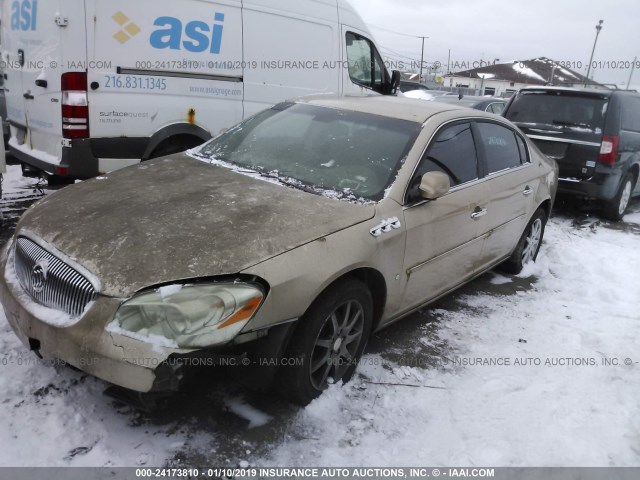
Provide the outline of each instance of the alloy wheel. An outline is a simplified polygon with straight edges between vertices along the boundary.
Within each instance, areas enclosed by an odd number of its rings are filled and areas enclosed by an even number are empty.
[[[632,187],[631,181],[627,181],[622,192],[618,208],[618,213],[622,216],[626,210],[631,197],[631,193]]]
[[[534,221],[526,238],[525,242],[525,246],[522,252],[522,263],[523,265],[532,261],[534,261],[541,240],[543,224],[542,225],[542,220],[538,218]]]
[[[349,300],[336,308],[325,320],[313,348],[310,364],[310,379],[313,387],[319,390],[325,389],[329,383],[334,383],[340,380],[353,364],[357,352],[363,337],[364,329],[364,309],[358,301]]]

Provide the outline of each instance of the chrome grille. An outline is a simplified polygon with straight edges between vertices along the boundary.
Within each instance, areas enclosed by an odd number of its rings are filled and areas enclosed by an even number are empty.
[[[32,241],[25,237],[19,237],[16,242],[15,251],[15,270],[22,288],[37,302],[47,307],[63,311],[72,316],[80,316],[88,303],[95,299],[97,294],[91,282],[76,270]]]

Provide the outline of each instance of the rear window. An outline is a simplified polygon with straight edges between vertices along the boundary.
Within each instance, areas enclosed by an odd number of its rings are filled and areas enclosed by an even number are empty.
[[[634,97],[623,98],[622,105],[622,129],[630,131],[640,132],[640,98]]]
[[[541,124],[564,128],[568,130],[596,133],[602,133],[609,99],[603,97],[567,94],[563,92],[522,92],[515,98],[506,115],[509,120],[524,124]]]

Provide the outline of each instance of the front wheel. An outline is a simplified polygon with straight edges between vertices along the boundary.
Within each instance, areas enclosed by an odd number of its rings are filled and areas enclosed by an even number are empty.
[[[322,295],[302,318],[291,340],[280,371],[277,386],[279,393],[287,399],[301,405],[306,405],[321,394],[329,385],[340,381],[347,382],[353,374],[367,342],[371,329],[373,312],[371,294],[365,285],[357,280],[348,280],[333,287]]]
[[[630,201],[634,187],[634,179],[631,173],[627,173],[624,178],[622,183],[615,197],[610,201],[605,204],[603,211],[603,216],[608,219],[614,221],[618,221],[622,220]]]
[[[520,273],[526,264],[531,262],[535,262],[541,245],[547,220],[546,212],[540,207],[534,214],[524,231],[512,255],[501,265],[501,269],[509,273],[516,274]]]

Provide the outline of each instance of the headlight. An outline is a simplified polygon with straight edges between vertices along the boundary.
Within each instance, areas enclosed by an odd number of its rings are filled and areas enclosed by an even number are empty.
[[[225,343],[233,339],[249,321],[260,306],[264,297],[263,291],[256,285],[240,283],[216,283],[200,285],[173,285],[138,295],[123,303],[116,313],[113,322],[108,326],[107,330],[166,347],[183,348],[205,347]]]

